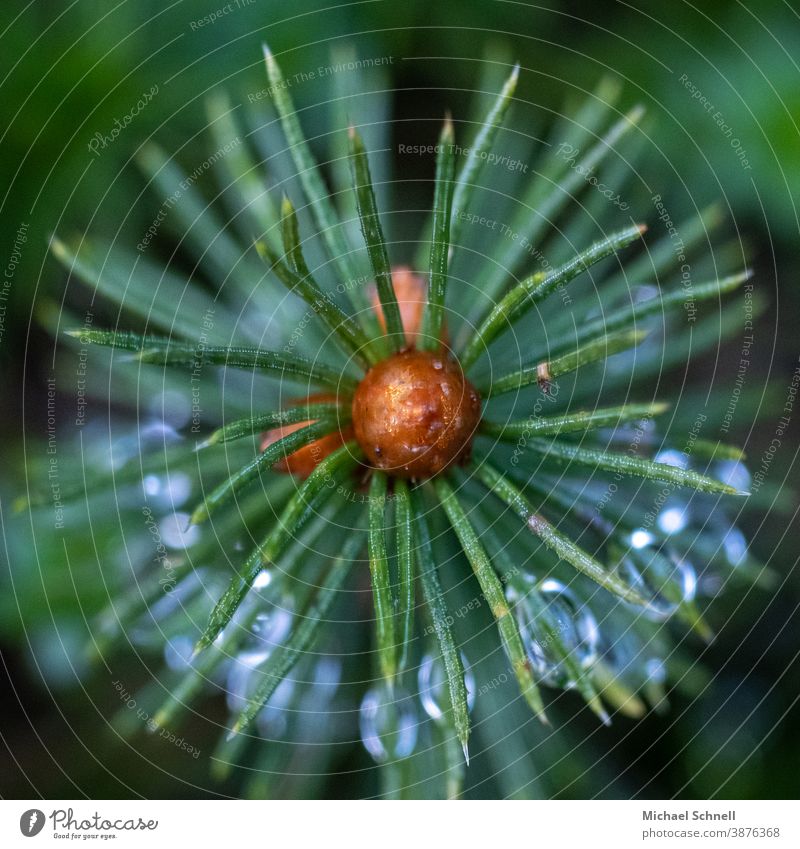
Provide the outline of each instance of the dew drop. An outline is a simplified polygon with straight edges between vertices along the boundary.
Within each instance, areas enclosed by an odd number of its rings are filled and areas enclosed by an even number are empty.
[[[107,468],[117,470],[121,468],[140,453],[140,446],[136,436],[132,434],[115,438],[104,457],[103,463]]]
[[[689,463],[687,456],[677,449],[666,449],[659,452],[655,458],[656,462],[682,469],[688,469]]]
[[[195,639],[186,634],[182,634],[167,641],[164,650],[164,654],[165,662],[169,669],[177,671],[184,671],[189,668],[190,662],[194,649]]]
[[[258,590],[266,588],[271,583],[272,577],[270,571],[266,569],[262,569],[256,576],[252,584],[253,589]],[[236,546],[234,546],[235,550]]]
[[[283,642],[291,630],[293,622],[293,617],[291,611],[285,608],[275,606],[268,612],[262,612],[257,615],[251,627],[251,641],[256,644],[265,644],[272,648]]]
[[[385,684],[379,684],[366,692],[361,704],[359,720],[362,743],[377,763],[409,757],[416,745],[418,730],[418,718],[413,699],[405,690],[396,687],[392,693]]]
[[[248,626],[241,621],[230,623],[229,627],[234,627],[240,630],[244,627],[248,627],[248,632],[240,648],[230,662],[227,681],[227,700],[229,708],[232,712],[240,712],[265,680],[263,666],[276,648],[286,637],[291,629],[293,617],[290,610],[276,606],[256,614]]]
[[[261,647],[239,652],[231,661],[228,673],[226,686],[227,690],[226,702],[230,712],[239,713],[245,708],[263,678],[258,672],[259,667],[266,662],[271,653],[271,648]]]
[[[657,287],[652,285],[641,285],[632,289],[631,295],[634,304],[643,303],[653,299],[660,293]]]
[[[548,579],[537,585],[533,584],[525,595],[521,597],[510,586],[507,594],[509,601],[513,604],[521,635],[535,675],[541,681],[552,686],[571,687],[575,683],[564,662],[561,648],[567,652],[571,660],[582,669],[588,669],[596,660],[600,635],[597,623],[591,611],[586,604],[581,604],[570,590],[558,580]]]
[[[659,684],[663,684],[666,682],[667,674],[666,666],[663,660],[659,658],[650,658],[645,664],[645,672],[649,680]]]
[[[148,410],[153,417],[160,420],[174,428],[180,428],[186,425],[191,417],[191,400],[187,394],[176,390],[166,390],[155,395],[148,405]]]
[[[311,680],[301,699],[297,718],[302,730],[303,737],[310,741],[323,742],[330,737],[340,718],[338,714],[329,708],[338,692],[342,674],[342,663],[338,658],[323,656],[314,666],[311,673]]]
[[[185,613],[187,608],[203,587],[206,577],[202,571],[196,571],[187,575],[175,584],[169,583],[164,585],[164,591],[137,620],[135,624],[128,632],[133,643],[139,645],[148,645],[155,639],[160,647],[164,644],[164,631],[171,617],[180,612],[185,625]]]
[[[451,710],[447,672],[441,655],[432,655],[428,654],[422,660],[418,674],[418,684],[422,706],[428,716],[435,720],[441,719],[447,712]],[[471,712],[475,699],[475,684],[474,677],[462,653],[461,657],[464,668],[464,680],[467,691],[467,707]]]
[[[264,737],[275,740],[285,738],[290,721],[294,713],[293,702],[297,688],[294,680],[288,677],[283,679],[277,687],[267,703],[258,714],[256,725],[260,734]]]
[[[183,438],[172,425],[161,420],[156,419],[145,424],[139,431],[138,435],[140,444],[142,448],[152,448],[161,447],[174,444],[181,442]]]
[[[751,475],[743,462],[736,460],[725,460],[717,462],[714,472],[714,476],[728,485],[740,491],[745,491],[749,490],[751,483]]]
[[[143,488],[149,504],[154,507],[164,509],[174,508],[182,506],[191,494],[191,480],[188,475],[183,472],[178,471],[161,476],[153,474],[146,475],[143,479]]]
[[[697,584],[697,577],[693,566],[686,558],[644,547],[633,556],[633,552],[621,560],[620,572],[629,585],[650,601],[645,608],[631,603],[635,609],[640,610],[645,617],[655,621],[663,621],[672,616],[681,604],[693,600],[696,594]]]
[[[636,549],[641,549],[651,544],[654,540],[652,533],[643,529],[638,529],[633,531],[630,537],[630,544]]]
[[[688,507],[675,505],[666,507],[658,514],[657,523],[661,531],[669,535],[677,533],[685,529],[688,523]]]
[[[724,583],[722,579],[719,575],[705,573],[698,582],[698,588],[697,593],[707,598],[714,598],[720,594],[724,587]]]
[[[656,657],[651,657],[644,663],[644,673],[643,690],[646,697],[656,711],[663,712],[667,707],[665,684],[667,679],[667,669],[663,659]]]
[[[315,666],[312,675],[312,683],[310,694],[313,698],[313,703],[318,711],[321,705],[330,703],[337,691],[341,680],[342,670],[342,663],[338,658],[330,657],[322,657]]]
[[[741,565],[746,558],[748,548],[746,538],[739,528],[732,526],[725,534],[723,541],[723,545],[726,557],[731,565],[735,567]]]
[[[159,524],[159,533],[165,546],[177,550],[186,549],[197,543],[201,536],[201,530],[199,526],[189,524],[190,514],[183,512],[174,512],[162,518]]]

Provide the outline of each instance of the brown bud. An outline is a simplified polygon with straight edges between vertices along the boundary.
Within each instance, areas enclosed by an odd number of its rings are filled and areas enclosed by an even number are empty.
[[[456,361],[440,353],[410,350],[395,355],[373,366],[358,387],[353,400],[353,425],[356,437],[370,464],[397,476],[409,478],[428,478],[468,456],[473,434],[480,420],[481,405],[479,395],[463,374]]]

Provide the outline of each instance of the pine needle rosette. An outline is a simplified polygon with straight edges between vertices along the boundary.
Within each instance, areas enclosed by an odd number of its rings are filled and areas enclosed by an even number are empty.
[[[641,248],[647,227],[631,218],[586,241],[586,220],[601,220],[609,202],[585,177],[608,167],[622,186],[643,111],[615,112],[616,86],[607,80],[551,132],[553,141],[524,183],[523,201],[507,210],[506,228],[525,237],[498,239],[495,252],[470,247],[490,160],[514,96],[520,69],[512,68],[478,121],[466,154],[456,143],[456,124],[446,117],[436,147],[432,210],[412,259],[385,234],[387,179],[374,180],[375,159],[361,135],[376,129],[339,122],[331,132],[331,167],[322,167],[307,140],[275,56],[264,51],[270,90],[285,149],[269,175],[220,94],[209,102],[209,123],[224,166],[221,195],[236,207],[231,229],[192,186],[170,213],[190,236],[185,243],[209,278],[225,282],[215,291],[178,280],[144,255],[129,276],[90,251],[89,241],[75,250],[56,239],[53,250],[73,273],[130,316],[131,285],[145,332],[85,327],[68,332],[76,344],[108,349],[108,362],[148,387],[207,386],[208,408],[189,448],[179,436],[86,483],[96,489],[151,479],[163,462],[192,481],[198,500],[169,515],[182,515],[174,578],[190,600],[156,615],[160,632],[183,637],[170,691],[154,711],[154,728],[172,728],[213,682],[223,680],[231,718],[217,757],[229,772],[255,739],[290,739],[288,727],[308,741],[350,739],[337,718],[354,706],[330,709],[329,737],[293,716],[342,658],[370,649],[374,681],[358,693],[358,734],[381,770],[386,794],[428,776],[439,795],[458,796],[465,780],[473,711],[490,692],[471,666],[496,650],[527,709],[557,730],[560,692],[575,692],[602,723],[662,705],[675,632],[711,638],[698,591],[706,575],[732,572],[757,580],[759,568],[742,543],[738,555],[719,555],[737,531],[724,506],[747,493],[742,452],[694,435],[689,444],[673,449],[659,432],[657,419],[670,416],[670,403],[633,392],[685,350],[673,317],[687,308],[684,287],[653,284],[674,274],[675,256],[668,234]],[[105,614],[95,650],[107,651],[159,601],[158,581],[153,577]],[[746,282],[748,271],[728,270],[692,287],[692,305],[717,302]],[[144,171],[164,194],[179,175],[175,161],[151,145],[140,158]],[[686,251],[695,250],[720,215],[712,209],[682,226]],[[458,622],[457,611],[475,602],[491,615],[491,629]],[[695,349],[714,342],[711,314],[694,327]],[[368,571],[372,610],[356,615],[352,606]],[[670,328],[679,336],[666,355],[655,339]],[[559,140],[579,153],[578,164],[554,153]],[[580,196],[589,217],[571,217],[572,202]],[[348,628],[347,615],[369,622],[369,628]],[[691,529],[692,517],[714,517]],[[199,339],[204,314],[214,316]],[[492,740],[489,719],[480,733]]]

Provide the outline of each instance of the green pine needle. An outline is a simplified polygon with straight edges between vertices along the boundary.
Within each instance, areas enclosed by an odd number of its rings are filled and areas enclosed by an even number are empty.
[[[263,668],[264,681],[258,688],[232,726],[228,739],[238,734],[248,726],[271,697],[280,683],[313,646],[319,636],[331,607],[336,600],[342,585],[350,571],[363,543],[363,538],[356,534],[349,537],[344,543],[341,554],[331,566],[325,578],[321,583],[314,599],[300,616],[301,621],[283,644],[276,648]]]
[[[524,244],[538,246],[548,228],[552,228],[562,212],[586,184],[585,175],[593,172],[614,152],[622,139],[639,124],[644,113],[643,107],[637,105],[618,121],[570,168],[568,157],[557,153],[562,143],[569,150],[580,150],[581,145],[593,138],[596,128],[607,114],[606,101],[615,97],[615,82],[606,81],[598,88],[598,94],[587,99],[584,124],[580,112],[575,118],[567,117],[559,131],[552,136],[556,148],[548,158],[545,170],[532,184],[530,195],[525,198],[511,228],[513,232],[524,234],[526,238],[513,240],[496,259],[495,271],[489,278],[483,288],[488,302],[493,304],[508,283],[508,270],[515,267],[525,251]]]
[[[361,227],[375,279],[391,347],[395,351],[405,347],[405,334],[398,304],[392,283],[391,269],[373,190],[367,155],[362,139],[352,125],[349,130],[350,155],[354,188]]]
[[[499,570],[503,579],[508,581],[520,596],[520,601],[525,601],[532,609],[538,625],[544,632],[544,640],[549,649],[563,665],[566,673],[590,708],[605,725],[610,724],[610,719],[588,674],[576,660],[562,638],[563,626],[555,620],[539,594],[538,588],[529,587],[525,581],[520,579],[520,570],[512,561],[506,549],[493,528],[489,527],[482,532],[492,549],[492,557],[497,561]],[[478,510],[486,517],[487,509]]]
[[[555,436],[575,432],[582,432],[598,428],[613,428],[625,423],[653,417],[666,411],[669,405],[662,403],[631,404],[552,416],[537,416],[529,419],[512,421],[502,423],[483,420],[480,425],[480,433],[505,441],[514,443],[532,436]]]
[[[353,392],[359,382],[334,368],[296,355],[247,347],[229,347],[193,345],[164,337],[144,336],[135,333],[90,329],[67,330],[67,335],[92,343],[133,352],[137,360],[145,364],[196,367],[206,364],[235,368],[265,370],[278,373],[284,377],[304,378],[313,383],[340,391]]]
[[[286,287],[303,299],[306,303],[324,323],[341,345],[346,354],[351,355],[365,367],[376,360],[377,354],[373,352],[370,357],[371,342],[356,322],[340,309],[328,294],[323,292],[310,275],[302,257],[297,234],[296,222],[288,223],[281,228],[287,246],[285,250],[293,263],[299,263],[297,267],[305,270],[306,274],[302,276],[283,262],[264,241],[257,241],[255,245],[260,256]],[[294,219],[294,210],[288,199],[284,199],[282,210],[285,216]]]
[[[288,197],[284,195],[281,204],[281,234],[283,249],[290,268],[295,274],[309,283],[313,283],[311,273],[304,259],[300,238],[298,219],[293,205]],[[315,289],[319,292],[319,287],[315,285]]]
[[[155,330],[180,339],[193,339],[197,337],[199,323],[197,318],[211,309],[222,319],[222,308],[212,297],[194,287],[187,281],[144,259],[138,253],[135,258],[117,245],[103,245],[91,239],[82,239],[78,247],[72,247],[54,236],[49,244],[54,256],[73,274],[91,288],[92,296],[101,296],[124,309],[127,314],[140,317],[151,331]],[[56,311],[54,327],[58,328],[63,309],[59,307]],[[81,338],[82,331],[76,331],[75,336]]]
[[[387,485],[387,476],[382,472],[374,470],[369,491],[369,553],[376,626],[376,633],[378,657],[381,674],[389,686],[393,686],[394,680],[397,670],[397,646],[395,613],[385,534],[385,512]]]
[[[429,529],[419,490],[411,494],[414,513],[413,534],[419,572],[424,596],[432,621],[447,675],[453,725],[468,763],[468,744],[470,729],[468,698],[464,670],[452,626],[453,619],[449,612],[439,578],[435,559],[431,545]]]
[[[294,162],[297,174],[307,198],[318,230],[333,261],[343,280],[357,279],[358,275],[350,250],[342,235],[336,213],[318,165],[306,140],[289,93],[289,87],[274,56],[265,43],[263,49],[267,74],[271,89],[274,94],[274,104],[287,140],[290,154]],[[363,305],[357,298],[352,302],[355,309]]]
[[[650,316],[662,314],[674,307],[683,306],[689,296],[697,303],[712,299],[719,299],[723,295],[734,291],[752,276],[752,272],[747,269],[718,280],[694,285],[690,290],[676,289],[637,305],[624,307],[609,311],[603,317],[586,323],[579,329],[578,338],[579,343],[601,334],[606,334],[630,326],[635,326]]]
[[[321,461],[308,478],[300,484],[278,518],[275,526],[261,543],[249,556],[240,573],[233,578],[228,588],[212,610],[208,624],[195,649],[195,656],[211,645],[229,622],[249,591],[256,577],[262,569],[271,568],[297,532],[322,504],[327,501],[335,490],[335,486],[351,471],[361,457],[357,443],[350,441]]]
[[[645,225],[635,225],[624,229],[595,243],[559,268],[548,273],[538,272],[528,277],[506,294],[483,321],[466,346],[460,357],[462,368],[466,371],[501,333],[510,329],[511,325],[535,305],[598,262],[627,246],[642,236],[646,229]]]
[[[236,120],[235,114],[236,106],[232,106],[229,96],[223,90],[217,90],[209,97],[207,108],[210,131],[213,137],[216,150],[226,150],[227,154],[218,161],[228,174],[228,189],[237,193],[240,208],[245,211],[261,238],[266,238],[275,251],[280,250],[279,227],[279,213],[269,191],[262,178],[262,174],[246,143],[241,142],[243,131]],[[239,140],[234,144],[230,143],[235,140]]]
[[[648,245],[647,250],[635,258],[622,269],[603,283],[602,292],[607,304],[613,303],[616,297],[624,295],[630,297],[630,289],[642,281],[658,279],[659,275],[666,271],[677,263],[674,235],[668,232],[653,243]],[[695,216],[681,222],[676,229],[680,233],[683,255],[688,255],[689,251],[704,240],[708,240],[710,232],[723,221],[721,205],[715,202]]]
[[[607,359],[613,355],[639,345],[647,335],[647,330],[625,330],[585,342],[575,350],[554,359],[524,366],[519,370],[491,381],[488,385],[479,385],[479,390],[483,398],[495,397],[506,392],[514,391],[537,382],[546,391],[552,381],[583,366]]]
[[[702,492],[742,496],[750,493],[740,491],[726,484],[691,470],[653,461],[648,459],[565,443],[540,439],[538,437],[527,440],[524,449],[546,457],[550,461],[565,465],[574,463],[622,475],[675,484]]]
[[[324,418],[291,433],[287,434],[270,445],[249,463],[231,475],[204,498],[203,502],[196,507],[191,516],[191,524],[199,524],[207,520],[211,514],[236,496],[259,477],[261,473],[299,449],[335,431],[339,426],[334,418]]]
[[[394,501],[396,511],[397,533],[398,584],[397,632],[401,648],[401,653],[397,668],[402,672],[408,664],[413,634],[415,603],[414,562],[412,544],[412,516],[409,490],[406,481],[399,479],[395,481]]]
[[[170,221],[174,220],[178,226],[180,235],[192,247],[199,258],[199,263],[220,286],[234,285],[243,296],[249,298],[252,293],[252,282],[255,263],[240,248],[214,207],[203,197],[196,180],[192,180],[170,155],[153,142],[148,142],[141,148],[136,161],[164,198],[172,198],[179,191],[180,202],[170,205]]]
[[[520,66],[518,62],[495,99],[478,132],[458,176],[453,193],[452,208],[453,212],[450,236],[451,243],[456,243],[464,220],[458,214],[467,209],[473,192],[504,119],[513,99],[519,76]]]
[[[423,350],[438,350],[441,343],[441,334],[444,318],[444,310],[448,273],[448,258],[449,254],[455,160],[453,126],[449,115],[445,120],[438,142],[430,262],[430,277],[427,303],[424,309],[418,346]]]
[[[642,699],[626,684],[622,677],[618,675],[601,661],[597,661],[593,668],[592,673],[593,680],[600,696],[609,704],[626,717],[633,719],[641,719],[647,712],[646,706]]]
[[[601,564],[538,514],[520,489],[510,482],[506,477],[487,462],[474,462],[473,467],[474,473],[486,486],[492,492],[512,509],[535,535],[560,558],[593,580],[603,588],[625,600],[644,607],[649,605],[649,600],[627,585],[621,578],[605,569]]]
[[[702,439],[696,439],[693,443],[692,448],[692,452],[695,457],[711,460],[726,460],[741,461],[746,459],[746,453],[739,447]]]
[[[451,486],[441,475],[433,481],[441,504],[471,565],[494,617],[503,643],[524,698],[541,721],[547,724],[542,698],[533,676],[530,662],[525,652],[517,624],[507,604],[502,585],[487,554]]]
[[[216,430],[205,440],[196,447],[202,449],[238,439],[275,428],[306,421],[313,422],[321,419],[334,420],[341,426],[350,422],[350,410],[333,402],[300,405],[277,411],[235,421]]]

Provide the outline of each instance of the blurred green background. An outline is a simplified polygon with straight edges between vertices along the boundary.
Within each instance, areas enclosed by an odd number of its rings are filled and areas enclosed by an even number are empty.
[[[4,0],[0,16],[2,226],[0,252],[6,273],[0,358],[4,384],[0,421],[3,570],[0,576],[0,642],[4,664],[0,715],[4,749],[0,754],[0,792],[4,797],[235,794],[235,787],[210,783],[203,765],[141,738],[126,766],[124,786],[114,765],[128,744],[86,747],[116,697],[94,683],[102,673],[83,668],[67,622],[91,614],[101,596],[100,587],[67,584],[58,540],[37,540],[50,574],[33,568],[29,524],[9,506],[24,487],[22,430],[44,439],[49,343],[36,318],[43,302],[64,297],[66,274],[46,252],[50,234],[94,233],[134,239],[150,225],[155,204],[139,200],[145,185],[131,158],[144,141],[154,136],[166,149],[202,147],[203,98],[220,85],[236,100],[265,88],[260,43],[268,41],[287,74],[327,63],[332,42],[351,43],[361,56],[390,56],[396,118],[463,114],[488,44],[500,44],[523,68],[517,95],[547,118],[611,71],[625,81],[624,101],[647,106],[652,138],[643,167],[676,216],[721,198],[731,227],[748,245],[758,287],[771,306],[760,322],[743,410],[757,411],[766,385],[775,401],[756,422],[742,416],[736,434],[755,467],[772,440],[799,352],[798,211],[800,191],[800,18],[789,3],[674,2],[616,3],[381,0],[331,6],[299,0],[289,4],[266,0],[157,3],[150,0],[57,2]],[[775,595],[728,599],[722,613],[736,613],[703,658],[717,675],[705,699],[685,704],[676,696],[671,713],[592,735],[597,770],[609,770],[604,795],[658,797],[719,795],[723,797],[797,796],[798,730],[798,599],[796,506],[792,499],[747,528],[757,555],[779,573],[781,584]],[[778,490],[796,461],[799,426],[792,418],[767,481]],[[154,86],[158,93],[97,156],[88,146],[97,133],[106,136]],[[721,381],[736,374],[736,352],[717,364]],[[316,102],[313,85],[295,89],[297,107]],[[213,728],[195,728],[205,751],[213,749]],[[341,794],[361,794],[357,776],[342,781]],[[592,782],[571,784],[568,795],[591,795]],[[130,680],[144,679],[138,660],[130,658]],[[635,756],[655,737],[660,740],[641,761]],[[434,142],[436,123],[422,128]],[[56,650],[54,620],[61,623]]]

